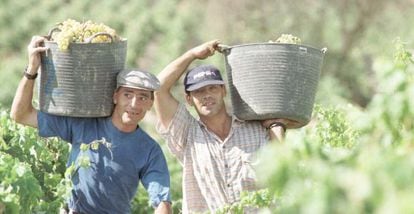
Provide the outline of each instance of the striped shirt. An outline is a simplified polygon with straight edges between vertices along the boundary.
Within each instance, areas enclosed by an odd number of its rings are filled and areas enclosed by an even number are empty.
[[[255,190],[255,173],[252,167],[252,163],[255,158],[255,152],[269,141],[269,137],[265,128],[258,122],[250,122],[238,120],[233,115],[231,129],[227,138],[223,141],[216,135],[208,130],[204,124],[200,121],[195,119],[187,110],[183,104],[180,104],[171,122],[166,129],[159,122],[157,128],[158,132],[166,139],[169,149],[178,159],[183,167],[183,213],[198,213],[208,211],[214,211],[226,205],[239,201],[241,191],[250,190]]]

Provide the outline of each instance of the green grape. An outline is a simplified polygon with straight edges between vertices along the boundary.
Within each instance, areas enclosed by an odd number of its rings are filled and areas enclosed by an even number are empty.
[[[290,34],[282,34],[281,36],[274,41],[271,40],[268,42],[273,43],[277,43],[294,44],[301,44],[301,39],[297,37]]]
[[[85,155],[81,155],[83,156],[80,156],[78,160],[79,162],[79,166],[85,168],[87,168],[91,166],[90,160],[89,156]]]
[[[99,148],[100,143],[98,142],[92,142],[91,145],[91,149],[94,150],[98,150]]]
[[[87,144],[82,143],[80,146],[80,150],[83,151],[87,151],[89,149],[89,145]]]
[[[76,168],[74,163],[72,162],[70,167],[67,168],[65,172],[65,177],[70,178],[72,177],[74,173]]]
[[[113,41],[119,41],[120,37],[117,35],[115,30],[101,23],[96,23],[89,20],[82,23],[72,19],[68,19],[57,25],[60,31],[52,34],[51,40],[57,42],[58,46],[60,50],[68,50],[70,43],[84,43],[88,41],[90,37],[97,33],[107,33],[112,36]],[[112,41],[110,37],[105,35],[101,35],[96,37],[91,40],[92,43],[104,43]]]

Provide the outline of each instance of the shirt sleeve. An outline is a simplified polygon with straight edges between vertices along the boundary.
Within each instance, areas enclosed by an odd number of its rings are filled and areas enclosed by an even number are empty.
[[[184,150],[186,146],[189,141],[189,133],[192,127],[197,125],[197,120],[189,113],[184,104],[180,103],[174,116],[171,122],[168,127],[163,127],[161,123],[158,120],[157,126],[157,130],[160,135],[166,140],[168,147],[172,154],[173,154],[183,163],[183,158]]]
[[[151,156],[146,168],[143,170],[142,174],[141,181],[144,187],[147,191],[149,196],[149,202],[151,206],[155,208],[163,201],[167,201],[171,202],[170,189],[170,176],[165,157],[161,149],[157,143],[154,148],[151,152]]]
[[[71,118],[62,116],[58,116],[49,114],[39,111],[38,112],[38,126],[39,136],[46,137],[59,137],[64,140],[68,142],[71,142],[71,136],[72,124],[73,122]]]

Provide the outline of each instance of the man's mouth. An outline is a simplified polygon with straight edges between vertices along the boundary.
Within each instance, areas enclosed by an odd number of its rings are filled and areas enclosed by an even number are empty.
[[[130,111],[126,111],[126,112],[128,115],[135,116],[139,115],[139,113],[138,112]]]
[[[214,105],[214,102],[206,102],[202,105],[209,107],[207,106],[210,106]]]

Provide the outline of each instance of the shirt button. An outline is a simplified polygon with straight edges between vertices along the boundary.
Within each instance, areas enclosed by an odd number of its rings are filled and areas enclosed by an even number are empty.
[[[227,187],[231,187],[231,184],[227,184]]]
[[[228,164],[225,164],[225,168],[228,168]]]

